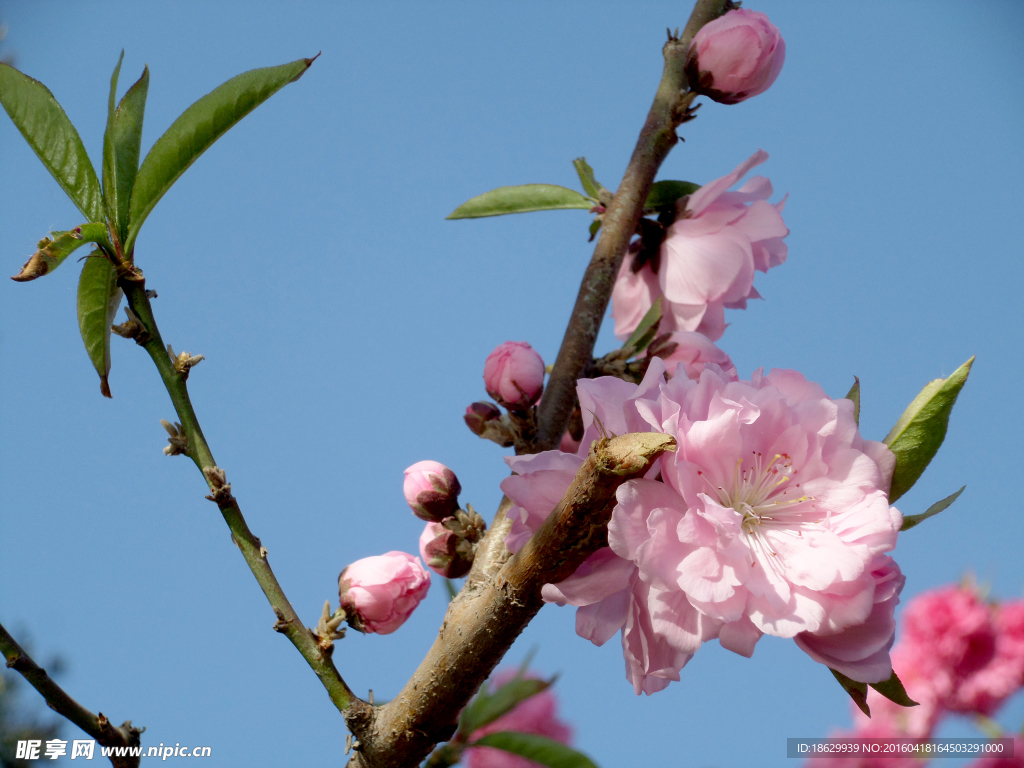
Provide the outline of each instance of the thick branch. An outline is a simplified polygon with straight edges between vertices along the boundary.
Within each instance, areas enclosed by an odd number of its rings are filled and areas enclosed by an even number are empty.
[[[538,451],[555,448],[565,430],[574,403],[576,383],[593,356],[593,350],[619,268],[643,212],[643,207],[658,169],[678,139],[675,132],[682,116],[687,79],[684,70],[686,56],[693,37],[704,24],[727,11],[727,0],[698,0],[682,36],[668,40],[663,50],[665,64],[660,84],[623,179],[604,217],[599,237],[590,263],[585,273],[567,329],[539,408],[539,429],[534,448]]]
[[[114,727],[102,713],[94,714],[76,701],[51,679],[46,672],[25,652],[4,627],[0,624],[0,649],[6,659],[6,666],[20,673],[43,697],[50,708],[76,725],[93,738],[103,747],[139,747],[141,730],[132,726],[131,721],[126,721],[121,727]],[[138,768],[140,757],[112,757],[109,758],[116,768]]]
[[[675,447],[674,438],[660,433],[637,433],[596,441],[562,500],[536,534],[519,552],[495,569],[501,558],[492,558],[481,573],[475,570],[469,583],[452,602],[435,643],[411,679],[393,700],[367,716],[347,719],[361,746],[350,765],[371,768],[406,768],[417,765],[436,743],[448,739],[456,729],[458,714],[542,605],[541,590],[543,584],[565,580],[593,553],[607,544],[607,524],[615,503],[615,491],[624,481],[644,475],[659,456]]]
[[[139,275],[128,274],[118,280],[130,307],[146,331],[139,339],[153,360],[170,397],[187,439],[186,455],[199,467],[212,493],[207,497],[216,502],[245,560],[271,605],[277,618],[274,628],[290,640],[319,678],[335,706],[343,712],[351,706],[362,706],[340,676],[331,658],[332,648],[329,642],[321,643],[303,624],[284,592],[267,560],[267,551],[249,528],[221,470],[217,467],[190,400],[186,384],[188,371],[178,371],[160,335],[143,281]]]

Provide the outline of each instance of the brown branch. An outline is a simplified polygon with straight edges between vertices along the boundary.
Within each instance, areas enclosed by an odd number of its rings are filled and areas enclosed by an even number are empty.
[[[0,627],[0,648],[6,660],[6,666],[16,671],[43,696],[49,707],[76,725],[93,738],[103,747],[140,747],[140,735],[144,729],[134,728],[129,720],[119,727],[114,727],[102,713],[94,714],[82,706],[53,681],[46,672],[27,654],[1,624]],[[115,768],[138,768],[140,761],[140,756],[116,757],[110,758]]]
[[[624,481],[644,475],[663,452],[674,450],[674,438],[660,433],[639,433],[597,440],[564,497],[542,526],[517,554],[503,562],[496,545],[475,566],[467,585],[451,603],[435,643],[411,679],[393,700],[381,707],[347,715],[348,724],[359,745],[350,766],[362,768],[406,768],[420,764],[434,745],[451,737],[457,726],[458,714],[542,605],[541,590],[543,584],[565,580],[593,553],[607,544],[607,526],[615,500],[615,491]]]
[[[539,451],[554,448],[562,436],[574,405],[576,383],[593,357],[593,350],[617,274],[631,239],[643,214],[643,207],[659,167],[678,140],[676,131],[694,94],[686,92],[688,81],[684,70],[687,53],[694,35],[706,23],[723,14],[728,8],[728,0],[698,0],[681,37],[671,37],[664,47],[664,70],[657,92],[622,181],[604,216],[599,238],[590,263],[585,273],[572,314],[548,383],[539,406],[539,428],[534,450]]]

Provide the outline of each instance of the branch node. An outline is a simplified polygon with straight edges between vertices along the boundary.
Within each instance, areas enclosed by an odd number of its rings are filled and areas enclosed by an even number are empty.
[[[206,358],[202,355],[195,355],[185,352],[175,355],[172,345],[168,344],[167,347],[168,353],[174,365],[175,371],[181,376],[183,381],[187,380],[191,368]]]
[[[275,632],[284,633],[289,629],[289,623],[280,609],[273,605],[273,610],[277,619],[272,627]]]
[[[163,452],[168,456],[183,455],[187,455],[189,446],[187,437],[180,423],[176,422],[172,424],[166,420],[161,420],[161,424],[169,435],[168,440],[169,445],[163,448]]]
[[[202,472],[212,492],[208,495],[205,498],[218,504],[220,508],[228,508],[236,505],[236,501],[231,492],[231,484],[226,481],[226,475],[225,471],[216,466],[204,468]],[[265,550],[261,549],[261,556],[265,557]]]

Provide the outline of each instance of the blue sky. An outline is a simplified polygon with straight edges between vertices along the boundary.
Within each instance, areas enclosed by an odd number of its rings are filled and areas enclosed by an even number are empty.
[[[578,186],[570,160],[582,154],[609,188],[621,177],[660,76],[664,27],[684,25],[690,8],[677,2],[472,4],[72,3],[0,3],[17,67],[51,87],[97,162],[110,73],[123,46],[122,89],[151,67],[144,151],[188,104],[240,71],[324,53],[308,72],[231,131],[186,173],[150,216],[136,246],[166,342],[207,357],[188,382],[209,442],[295,607],[311,625],[347,562],[393,549],[414,551],[421,526],[402,501],[402,469],[421,458],[443,461],[458,473],[466,500],[489,517],[500,499],[501,449],[474,437],[460,421],[465,405],[484,396],[481,373],[486,354],[504,339],[527,340],[553,362],[590,249],[586,214],[572,211],[457,222],[443,220],[458,203],[498,185],[538,182]],[[938,458],[898,507],[911,514],[967,484],[954,507],[901,538],[896,555],[908,577],[905,598],[972,573],[999,598],[1024,592],[1021,507],[1022,253],[1024,70],[1021,3],[916,2],[748,3],[768,13],[787,39],[787,63],[771,91],[736,107],[706,103],[659,176],[706,183],[763,147],[772,158],[760,169],[788,201],[789,261],[756,281],[765,301],[731,314],[722,345],[745,377],[758,366],[797,368],[839,398],[861,377],[863,434],[880,440],[922,385],[978,355]],[[127,340],[113,339],[112,400],[104,400],[78,337],[75,315],[76,264],[32,284],[0,283],[0,618],[45,656],[59,652],[70,664],[61,681],[85,706],[148,727],[143,742],[211,745],[214,766],[253,766],[342,761],[343,722],[300,657],[270,628],[274,619],[190,461],[163,456],[160,420],[174,415],[147,356]],[[707,645],[666,692],[637,699],[626,681],[617,640],[597,649],[574,636],[571,611],[547,607],[510,651],[511,663],[537,645],[536,666],[561,675],[557,689],[580,746],[602,765],[784,766],[786,736],[821,736],[849,722],[847,701],[828,673],[786,641],[765,638],[750,661]],[[5,116],[0,121],[0,255],[13,275],[46,232],[82,221]],[[444,614],[445,591],[438,583],[412,619],[393,636],[349,636],[336,650],[335,661],[355,691],[390,699],[420,662]],[[1018,696],[1004,719],[1019,728],[1024,704]],[[615,344],[606,326],[597,351]]]

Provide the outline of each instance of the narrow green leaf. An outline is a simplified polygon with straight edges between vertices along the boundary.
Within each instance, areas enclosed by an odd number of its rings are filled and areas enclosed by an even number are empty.
[[[902,683],[899,679],[895,671],[893,671],[889,679],[879,683],[871,683],[870,686],[884,697],[892,701],[900,706],[907,707],[918,706],[918,702],[913,701],[907,693]]]
[[[971,358],[945,379],[937,379],[927,384],[907,408],[883,441],[897,457],[889,496],[890,503],[895,501],[914,485],[943,442],[946,432],[951,411],[959,393],[965,383],[975,358]]]
[[[125,244],[125,251],[129,253],[142,224],[158,201],[189,166],[223,134],[250,112],[286,85],[298,79],[312,64],[315,57],[301,59],[279,66],[251,70],[232,78],[187,108],[154,144],[139,168],[131,195],[129,214],[130,223]]]
[[[588,242],[592,242],[596,236],[602,225],[602,220],[599,218],[595,218],[591,223],[589,229],[589,237]]]
[[[573,190],[556,185],[538,184],[500,187],[473,198],[461,205],[450,214],[446,219],[465,219],[546,210],[573,209],[591,209],[595,203],[588,198]]]
[[[924,512],[916,515],[904,516],[901,531],[906,531],[916,526],[925,520],[941,512],[950,506],[961,494],[965,490],[966,486],[962,486],[957,492],[939,501],[932,505]]]
[[[447,592],[449,597],[449,601],[453,600],[457,596],[458,590],[454,583],[451,579],[445,578],[444,580]]]
[[[86,243],[97,243],[108,245],[106,224],[101,223],[87,223],[66,232],[52,232],[53,239],[46,237],[38,242],[36,251],[23,266],[20,273],[10,279],[20,282],[30,281],[54,271],[72,253]]]
[[[583,157],[572,160],[586,194],[592,198],[598,199],[600,190],[604,188],[595,178],[592,169]]]
[[[691,182],[671,180],[664,180],[653,183],[644,207],[645,212],[655,212],[673,206],[678,199],[690,195],[702,186]]]
[[[78,133],[53,95],[43,84],[25,75],[7,64],[0,63],[0,102],[20,132],[57,182],[87,219],[94,222],[103,220],[102,194],[99,181]]]
[[[132,188],[138,171],[144,114],[149,84],[149,70],[146,66],[139,80],[128,89],[113,115],[112,124],[107,128],[111,141],[109,166],[105,147],[104,170],[104,192],[114,225],[119,238],[124,241],[127,235],[129,220],[129,210]]]
[[[108,221],[113,221],[116,209],[114,195],[116,187],[115,178],[113,128],[116,100],[116,94],[120,71],[124,56],[124,49],[122,49],[118,61],[112,74],[108,100],[108,113],[104,136],[102,167],[102,183],[106,216]]]
[[[485,746],[495,748],[518,755],[551,768],[597,768],[596,764],[587,756],[557,741],[539,735],[507,731],[503,731],[487,735],[469,744],[469,746]]]
[[[870,717],[870,711],[867,701],[867,684],[861,682],[855,681],[839,672],[833,669],[829,668],[834,676],[857,706],[866,716]]]
[[[101,391],[105,397],[111,397],[108,381],[110,366],[110,329],[118,309],[122,294],[121,289],[117,287],[115,270],[109,260],[97,250],[87,258],[81,272],[78,289],[77,309],[80,331],[87,353],[101,379]]]
[[[548,681],[522,677],[518,675],[492,693],[482,697],[478,696],[465,711],[464,717],[460,719],[460,730],[468,735],[489,724],[510,711],[521,702],[546,689],[553,683],[554,679]]]
[[[632,334],[623,345],[623,349],[630,348],[634,350],[633,354],[640,354],[653,339],[655,334],[650,332],[654,329],[655,333],[661,318],[661,309],[662,297],[659,296],[640,322]],[[642,343],[647,336],[646,343]]]
[[[859,378],[855,376],[855,382],[845,397],[853,402],[854,406],[854,416],[855,422],[859,427],[859,419],[861,403],[861,391]]]

